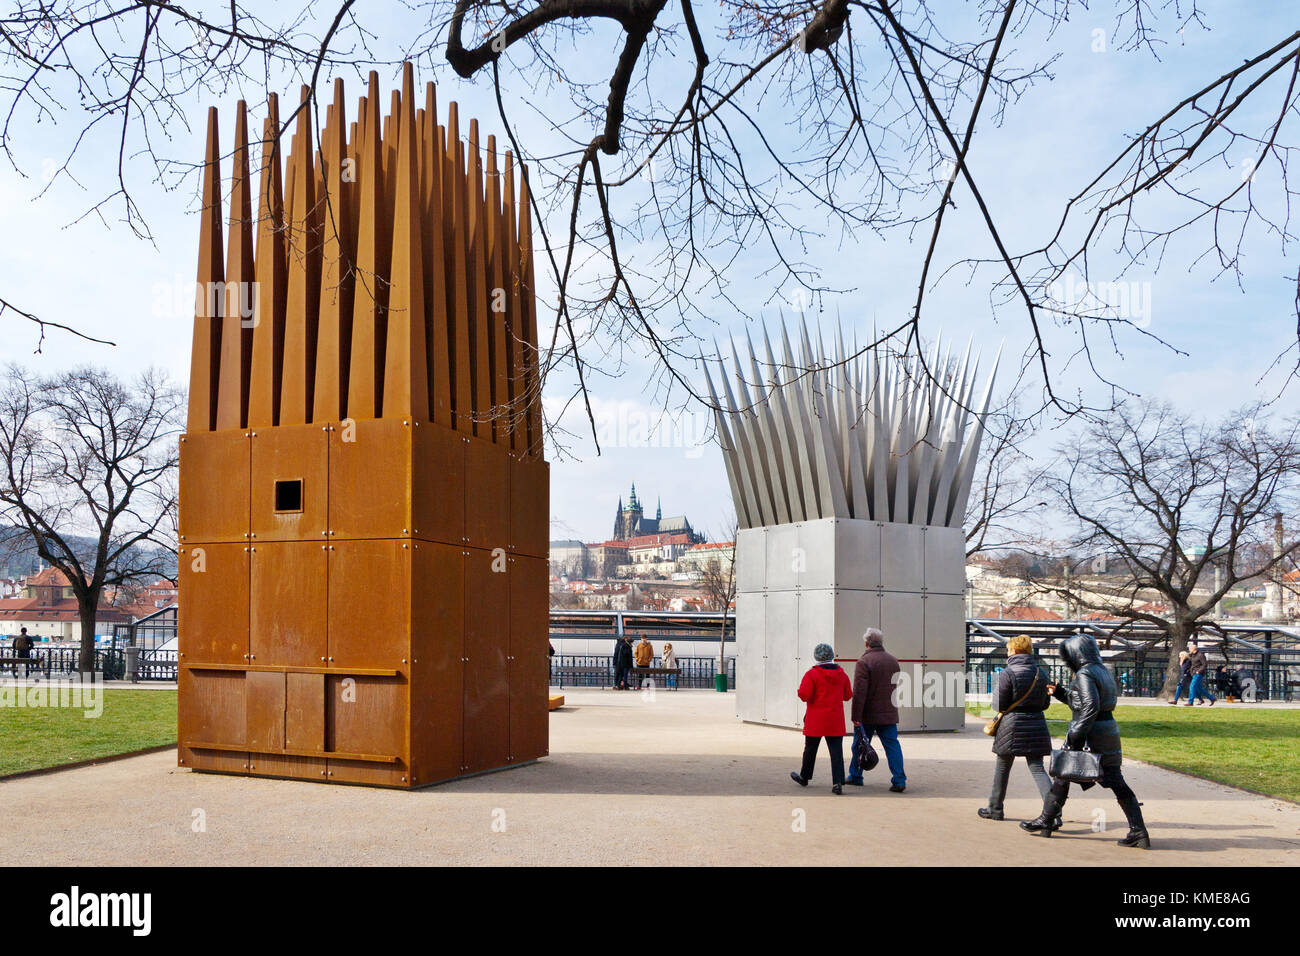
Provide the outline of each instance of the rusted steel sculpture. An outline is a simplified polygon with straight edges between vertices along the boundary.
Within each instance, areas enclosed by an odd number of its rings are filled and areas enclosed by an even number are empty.
[[[181,442],[179,765],[197,770],[410,788],[533,760],[547,753],[547,610],[548,464],[544,462],[527,175],[488,136],[484,160],[476,121],[462,141],[455,102],[441,126],[432,83],[419,110],[409,63],[382,123],[376,73],[349,124],[340,80],[316,142],[306,107],[300,110],[282,177],[279,110],[273,95],[262,131],[260,184],[254,210],[245,104],[237,108],[227,240],[223,251],[217,112],[209,110],[187,434]]]

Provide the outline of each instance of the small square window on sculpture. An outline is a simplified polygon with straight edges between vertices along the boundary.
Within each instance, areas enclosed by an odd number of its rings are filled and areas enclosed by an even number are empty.
[[[276,480],[275,486],[274,511],[278,513],[300,512],[303,510],[302,503],[302,479],[294,480]]]

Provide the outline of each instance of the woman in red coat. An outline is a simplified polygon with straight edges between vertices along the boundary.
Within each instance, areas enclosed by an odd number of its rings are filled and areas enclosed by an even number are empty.
[[[805,744],[801,772],[791,772],[790,777],[801,786],[806,786],[812,777],[820,739],[825,739],[831,762],[833,794],[841,794],[844,777],[842,740],[846,732],[843,704],[853,698],[852,685],[846,673],[833,660],[833,649],[823,642],[814,649],[814,658],[818,663],[806,672],[798,690],[798,697],[807,703],[804,725]]]

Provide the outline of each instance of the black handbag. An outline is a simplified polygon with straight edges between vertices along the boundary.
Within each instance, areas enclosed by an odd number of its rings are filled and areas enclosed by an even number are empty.
[[[1060,749],[1053,751],[1050,768],[1050,776],[1057,779],[1078,783],[1095,783],[1100,779],[1102,771],[1099,756],[1091,751],[1081,750]]]

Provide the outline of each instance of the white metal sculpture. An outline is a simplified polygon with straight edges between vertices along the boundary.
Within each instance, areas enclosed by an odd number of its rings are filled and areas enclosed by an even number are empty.
[[[705,371],[740,527],[747,528],[834,517],[961,527],[970,493],[997,361],[978,402],[974,402],[979,360],[972,361],[969,344],[959,362],[937,341],[925,364],[916,356],[901,360],[874,350],[847,350],[841,329],[835,354],[828,354],[820,334],[814,348],[806,323],[800,322],[801,355],[797,361],[784,321],[781,325],[782,362],[776,360],[766,326],[761,327],[767,375],[760,366],[752,338],[746,332],[747,365],[731,341],[734,374],[728,375],[719,350],[719,375],[725,402],[720,401],[706,364]]]
[[[974,476],[997,360],[978,399],[979,361],[968,346],[959,358],[938,342],[924,361],[847,346],[840,330],[829,352],[819,330],[815,344],[805,322],[798,324],[798,358],[785,322],[780,323],[781,360],[777,360],[767,328],[762,326],[763,363],[746,333],[747,362],[732,341],[730,374],[719,352],[717,379],[704,369],[737,516],[737,706],[742,719],[798,728],[802,713],[793,691],[816,643],[830,642],[846,667],[862,653],[862,633],[870,625],[884,629],[887,647],[904,666],[897,694],[901,730],[935,730],[960,728],[964,719],[964,535],[961,528]]]

